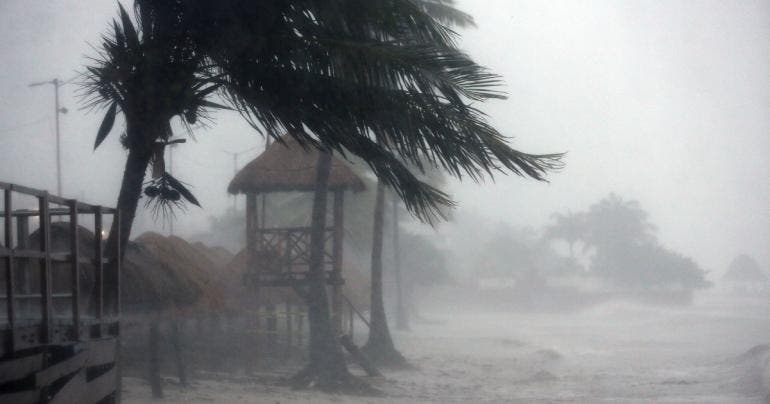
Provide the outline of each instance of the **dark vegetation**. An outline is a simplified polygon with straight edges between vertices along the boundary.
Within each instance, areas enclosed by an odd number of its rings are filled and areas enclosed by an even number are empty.
[[[547,308],[576,307],[611,298],[623,297],[663,303],[688,302],[694,291],[709,287],[711,283],[706,278],[706,272],[691,259],[662,245],[655,235],[655,227],[648,219],[648,213],[635,201],[625,200],[617,195],[612,194],[592,205],[587,211],[554,214],[551,224],[539,231],[532,229],[520,229],[500,224],[480,247],[484,253],[474,262],[482,279],[481,287],[496,287],[520,308]]]

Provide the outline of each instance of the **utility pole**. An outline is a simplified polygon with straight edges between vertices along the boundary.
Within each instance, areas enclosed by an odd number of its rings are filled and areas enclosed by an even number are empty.
[[[232,156],[233,160],[233,177],[237,176],[238,168],[238,157],[243,154],[250,152],[258,148],[257,146],[252,148],[238,152],[232,152],[225,150],[221,151]],[[237,196],[233,194],[233,205],[232,207],[235,212],[237,207],[236,202],[237,204]]]
[[[223,152],[231,155],[233,159],[233,179],[237,173],[238,169],[238,155],[244,152],[234,152],[224,151],[223,149]],[[232,208],[234,212],[236,209],[237,196],[233,194],[232,199]]]
[[[60,124],[59,114],[64,114],[68,112],[67,108],[60,107],[59,94],[59,87],[65,84],[65,83],[56,78],[49,81],[38,82],[29,84],[29,87],[35,87],[50,84],[54,86],[55,104],[55,124],[56,146],[56,160],[57,182],[57,195],[62,196],[61,153]]]

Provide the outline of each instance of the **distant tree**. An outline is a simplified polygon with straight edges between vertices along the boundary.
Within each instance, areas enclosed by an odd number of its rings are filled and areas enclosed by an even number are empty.
[[[768,275],[760,266],[754,258],[745,254],[741,254],[733,259],[728,267],[728,271],[725,274],[723,279],[732,282],[747,282],[768,283]]]
[[[640,245],[630,244],[612,250],[598,250],[591,267],[592,272],[620,287],[636,290],[661,290],[682,291],[705,288],[711,284],[705,278],[706,272],[699,267],[693,260],[653,242],[648,242]]]
[[[590,269],[592,273],[620,287],[639,289],[654,289],[667,288],[673,290],[689,290],[707,287],[709,283],[705,277],[706,273],[693,261],[658,244],[655,234],[655,226],[649,222],[647,212],[643,210],[637,201],[627,201],[616,195],[612,194],[591,206],[585,216],[585,231],[583,241],[595,250]]]
[[[402,264],[405,270],[404,274],[405,282],[410,285],[418,286],[421,288],[428,288],[440,285],[444,285],[452,282],[452,278],[447,268],[446,258],[447,252],[443,250],[435,244],[433,237],[405,231],[401,233],[402,243]]]
[[[554,221],[554,223],[546,227],[545,232],[545,238],[550,240],[555,239],[561,239],[568,243],[570,253],[570,257],[574,259],[574,244],[583,239],[585,239],[587,230],[585,213],[574,213],[569,211],[565,214],[559,213],[555,213],[551,216]]]
[[[486,240],[479,251],[476,260],[477,273],[482,276],[501,277],[515,277],[531,270],[535,269],[539,251],[538,241],[532,231],[528,229],[519,229],[501,222],[486,238]]]
[[[642,209],[638,201],[631,200],[627,201],[613,193],[591,206],[584,217],[585,232],[583,237],[586,243],[600,249],[609,250],[629,245],[641,245],[654,240],[655,226],[648,221],[648,213]]]

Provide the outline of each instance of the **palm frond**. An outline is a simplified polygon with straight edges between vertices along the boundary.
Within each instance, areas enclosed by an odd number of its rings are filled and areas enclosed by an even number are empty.
[[[186,0],[135,0],[136,23],[123,9],[87,71],[85,90],[87,106],[116,106],[134,124],[166,122],[179,115],[189,126],[213,109],[234,108],[256,129],[277,139],[287,131],[303,145],[357,155],[368,162],[377,175],[404,199],[408,208],[424,219],[435,218],[441,204],[452,204],[447,195],[419,181],[397,157],[421,170],[426,165],[443,168],[457,178],[467,176],[475,180],[502,170],[544,181],[547,172],[560,167],[562,154],[532,155],[509,148],[506,138],[487,123],[485,115],[471,106],[470,102],[503,97],[500,78],[474,62],[456,47],[454,34],[447,25],[473,25],[472,17],[454,8],[452,0]],[[128,147],[149,147],[160,137],[171,135],[169,131],[151,132],[127,129],[126,140]]]
[[[473,16],[456,8],[454,0],[411,0],[426,13],[444,24],[453,26],[464,27],[477,27]]]

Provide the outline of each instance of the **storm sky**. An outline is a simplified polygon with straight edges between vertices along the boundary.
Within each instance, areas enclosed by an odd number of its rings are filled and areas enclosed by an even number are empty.
[[[513,147],[532,153],[568,152],[566,169],[552,175],[548,184],[502,175],[481,185],[453,182],[449,187],[461,210],[519,225],[541,226],[553,211],[582,210],[611,192],[639,201],[657,225],[661,242],[696,259],[705,269],[720,273],[736,253],[754,255],[766,269],[770,264],[770,18],[770,3],[763,1],[557,1],[461,0],[459,6],[474,15],[480,27],[462,31],[462,45],[475,59],[503,76],[510,99],[481,105],[499,130],[512,138]],[[117,9],[115,1],[1,0],[0,15],[0,180],[55,190],[53,87],[27,87],[32,81],[73,78],[90,55]],[[219,114],[213,128],[197,130],[195,140],[178,148],[174,155],[174,175],[191,184],[205,209],[193,208],[176,223],[177,232],[187,234],[205,230],[207,216],[221,213],[232,203],[224,191],[233,173],[233,158],[225,152],[247,150],[264,143],[237,115]],[[77,85],[62,87],[62,104],[70,111],[62,117],[64,195],[114,206],[125,157],[114,133],[96,153],[92,151],[93,139],[104,112],[81,110],[75,97]],[[145,215],[137,221],[137,232],[160,227]],[[240,165],[259,154],[257,149],[240,156]]]

